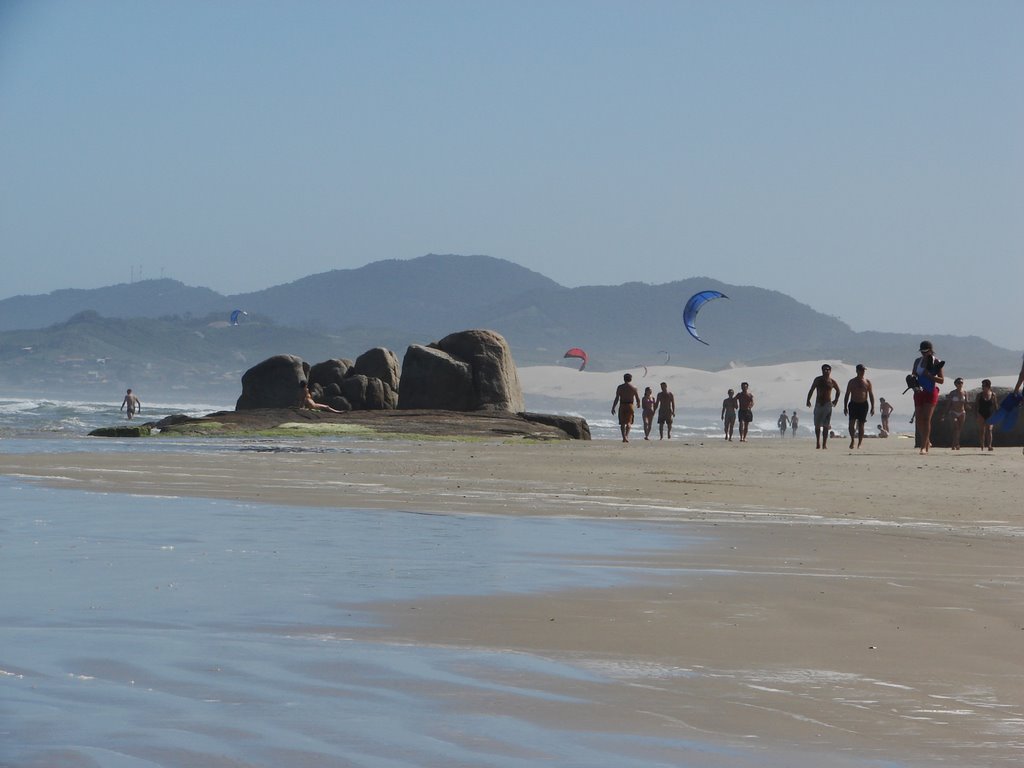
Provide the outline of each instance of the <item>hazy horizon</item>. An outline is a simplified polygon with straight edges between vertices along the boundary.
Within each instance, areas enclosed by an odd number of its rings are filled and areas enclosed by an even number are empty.
[[[0,4],[0,241],[8,265],[0,298],[166,277],[231,295],[288,283],[311,274],[433,253],[489,255],[536,271],[566,286],[665,283],[697,276],[780,291],[859,330],[976,336],[1016,350],[1024,231],[1024,105],[1018,95],[1024,72],[1024,5],[1013,0],[908,2],[651,3],[557,0],[542,5],[484,4],[456,0],[317,3],[69,0]]]

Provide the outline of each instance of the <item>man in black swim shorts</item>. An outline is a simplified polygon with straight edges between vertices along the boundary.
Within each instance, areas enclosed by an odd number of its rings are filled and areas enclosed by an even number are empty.
[[[848,382],[844,398],[844,413],[849,416],[850,449],[855,448],[855,432],[857,437],[856,447],[860,447],[863,441],[865,425],[870,406],[870,413],[873,417],[875,410],[875,401],[871,382],[865,378],[866,370],[864,364],[857,364],[856,368],[857,376]]]

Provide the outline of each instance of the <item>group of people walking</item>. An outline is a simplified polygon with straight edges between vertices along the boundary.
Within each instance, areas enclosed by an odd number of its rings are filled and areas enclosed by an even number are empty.
[[[655,414],[657,414],[659,429],[659,439],[667,438],[671,439],[672,425],[675,415],[675,397],[669,390],[666,382],[660,382],[660,391],[655,397],[651,387],[646,387],[642,399],[636,386],[632,384],[632,374],[626,373],[622,384],[617,387],[611,410],[614,415],[618,408],[618,419],[623,442],[629,442],[629,436],[637,407],[641,408],[644,436],[644,440],[650,440]]]
[[[844,414],[849,420],[850,450],[862,446],[868,417],[876,413],[875,393],[864,364],[856,364],[856,376],[848,381],[844,392],[837,381],[832,378],[832,366],[826,363],[821,366],[821,374],[815,377],[807,393],[806,407],[812,409],[816,449],[827,449],[828,438],[834,435],[831,428],[832,415],[842,396]],[[920,342],[918,355],[907,378],[908,389],[913,389],[914,414],[911,420],[916,426],[917,445],[922,455],[928,453],[931,446],[932,419],[940,398],[940,385],[945,382],[945,362],[937,357],[931,341]],[[644,439],[649,439],[657,415],[660,437],[670,436],[675,415],[675,398],[664,381],[660,385],[661,391],[655,396],[649,386],[641,397],[628,372],[617,389],[611,412],[617,414],[623,442],[628,442],[635,410],[642,409]],[[1000,405],[990,379],[985,379],[972,404],[964,388],[964,380],[958,376],[954,381],[954,388],[947,396],[949,417],[952,423],[951,449],[959,451],[961,432],[969,409],[973,408],[979,423],[981,450],[993,451],[993,425],[988,422]],[[748,382],[742,382],[739,394],[730,389],[722,404],[721,415],[725,440],[732,441],[734,429],[738,422],[740,443],[747,441],[755,400]],[[884,398],[879,398],[879,437],[887,437],[890,433],[889,419],[895,408]],[[791,416],[784,410],[776,422],[783,438],[788,427],[794,437],[800,421],[795,409]],[[1024,381],[1024,363],[1013,392],[1018,402]]]
[[[875,397],[871,381],[866,378],[867,367],[858,363],[856,367],[856,376],[847,383],[844,399],[843,411],[849,420],[850,449],[862,446],[867,417],[875,415]],[[821,367],[821,374],[813,380],[807,394],[806,407],[811,408],[811,397],[816,398],[812,410],[815,433],[816,449],[827,449],[827,442],[831,434],[831,418],[833,410],[838,404],[842,392],[838,382],[831,378],[831,366],[824,363]],[[883,427],[887,435],[886,423],[892,408],[887,403],[888,409],[883,416]]]
[[[944,372],[945,362],[936,356],[931,341],[921,341],[918,357],[913,364],[911,373],[907,378],[908,387],[914,386],[915,420],[917,427],[917,443],[920,454],[927,454],[931,446],[932,417],[940,400],[939,385],[945,381]],[[960,438],[968,410],[973,406],[978,424],[980,450],[985,451],[994,451],[994,425],[991,418],[1002,405],[993,389],[991,380],[987,378],[982,380],[980,389],[972,404],[964,388],[964,380],[958,376],[954,381],[954,389],[947,394],[948,415],[952,423],[950,446],[952,450],[961,450]],[[1021,389],[1024,384],[1024,361],[1011,397],[1010,407],[1019,407]]]

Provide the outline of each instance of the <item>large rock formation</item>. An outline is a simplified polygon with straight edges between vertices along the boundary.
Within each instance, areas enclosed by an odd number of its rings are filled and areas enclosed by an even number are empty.
[[[307,382],[314,400],[340,411],[361,410],[421,410],[523,414],[525,402],[509,346],[500,334],[486,330],[468,330],[451,334],[428,346],[410,345],[401,366],[394,352],[380,347],[368,350],[353,361],[342,358],[332,359],[310,366],[294,355],[279,355],[263,361],[247,371],[242,378],[243,391],[236,404],[236,410],[245,410],[298,407],[301,382]],[[586,439],[590,436],[585,424],[551,422],[553,417],[531,414],[525,418],[560,429],[579,438]]]
[[[426,347],[415,345],[409,347],[403,362],[398,405],[399,409],[438,409],[468,411],[474,410],[521,412],[525,410],[525,403],[509,346],[501,335],[488,330],[469,330],[451,334]]]
[[[310,366],[295,355],[278,355],[267,359],[246,371],[242,377],[242,393],[236,403],[236,410],[245,410],[263,408],[284,408],[297,406],[299,398],[301,383],[309,380]]]

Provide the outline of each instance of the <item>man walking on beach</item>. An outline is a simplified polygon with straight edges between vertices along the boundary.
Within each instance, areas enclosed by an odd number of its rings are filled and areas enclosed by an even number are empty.
[[[624,382],[617,387],[611,410],[612,414],[615,414],[617,405],[619,409],[618,419],[623,442],[629,442],[628,437],[631,426],[634,420],[635,408],[641,405],[640,396],[636,387],[631,384],[632,376],[629,372],[623,375]]]
[[[657,395],[655,403],[658,412],[659,434],[659,439],[665,438],[665,430],[667,425],[668,438],[671,439],[672,426],[675,414],[675,403],[674,394],[669,391],[666,382],[661,382],[660,386],[661,390]]]
[[[795,437],[798,428],[799,420],[798,414],[795,408],[790,420],[790,427],[791,437]]]
[[[824,363],[821,367],[822,374],[814,379],[807,394],[806,407],[811,407],[811,394],[816,392],[816,399],[813,408],[813,414],[816,442],[816,449],[826,449],[829,434],[832,409],[838,402],[841,392],[838,383],[831,379],[831,366]],[[834,389],[834,398],[831,396]]]
[[[141,402],[137,396],[133,394],[132,389],[128,388],[120,409],[118,410],[126,410],[127,414],[127,420],[131,420],[136,412],[141,412]]]
[[[854,449],[854,436],[856,430],[857,436],[856,447],[861,447],[870,402],[870,413],[873,417],[875,410],[875,400],[871,382],[865,378],[866,370],[864,364],[857,364],[856,369],[857,376],[848,382],[844,398],[844,413],[849,416],[850,449]]]
[[[736,404],[735,393],[733,389],[729,389],[727,394],[728,396],[723,400],[721,418],[724,423],[725,440],[732,441],[732,437],[736,418]]]
[[[780,430],[780,437],[784,438],[786,430],[789,425],[789,418],[786,411],[784,410],[778,419],[777,424]]]
[[[749,426],[753,419],[752,412],[754,402],[754,398],[753,394],[749,392],[749,385],[746,381],[741,384],[741,392],[736,396],[737,416],[739,423],[740,442],[747,441]]]

